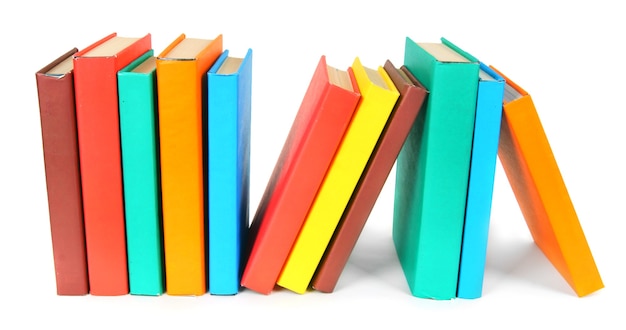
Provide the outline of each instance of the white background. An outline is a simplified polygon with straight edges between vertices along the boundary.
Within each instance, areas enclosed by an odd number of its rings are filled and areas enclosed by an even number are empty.
[[[560,2],[538,1],[325,1],[300,2],[276,1],[107,1],[11,1],[3,4],[0,16],[1,55],[0,173],[0,328],[9,329],[61,326],[68,328],[183,327],[207,328],[222,325],[238,327],[332,327],[336,324],[377,328],[434,326],[438,328],[479,327],[565,327],[623,328],[623,319],[624,271],[625,188],[624,169],[624,112],[625,68],[622,49],[626,28],[619,2],[601,0]],[[265,296],[247,290],[235,296],[163,297],[62,297],[56,296],[46,197],[35,72],[72,47],[83,48],[111,33],[136,38],[151,32],[154,52],[158,53],[182,32],[189,37],[211,39],[221,33],[232,56],[243,55],[248,47],[253,49],[253,93],[251,211],[255,210],[320,55],[326,55],[330,65],[346,69],[358,55],[365,66],[377,67],[389,59],[396,65],[402,64],[405,36],[417,41],[438,41],[442,36],[504,73],[532,95],[606,287],[590,296],[579,299],[534,245],[500,165],[497,169],[483,298],[472,300],[431,301],[411,296],[393,248],[391,238],[393,178],[386,185],[334,293],[311,292],[301,296],[286,290]]]

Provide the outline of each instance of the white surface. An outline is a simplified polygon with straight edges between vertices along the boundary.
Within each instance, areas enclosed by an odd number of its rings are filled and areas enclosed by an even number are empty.
[[[258,327],[329,327],[335,322],[373,327],[407,326],[492,327],[512,324],[516,328],[551,325],[603,328],[623,328],[623,318],[617,318],[624,290],[624,175],[624,69],[621,48],[626,27],[617,2],[600,0],[589,4],[577,1],[556,5],[543,1],[506,2],[492,1],[431,1],[418,5],[418,1],[349,1],[316,1],[312,4],[270,0],[243,2],[200,2],[183,10],[174,1],[162,6],[155,1],[64,2],[25,1],[4,3],[0,20],[4,79],[0,81],[3,104],[0,114],[0,282],[2,286],[0,328],[32,328],[46,326],[81,328],[194,326],[206,328],[218,325]],[[437,41],[443,36],[488,64],[492,64],[532,94],[606,287],[588,297],[578,298],[533,244],[502,169],[498,166],[483,298],[472,300],[432,301],[411,297],[390,240],[394,180],[389,179],[334,293],[299,295],[286,291],[264,296],[248,291],[229,297],[206,296],[196,297],[56,297],[47,209],[35,76],[36,71],[72,47],[83,48],[114,31],[120,36],[137,37],[151,32],[156,54],[181,33],[193,38],[212,38],[223,33],[225,46],[233,56],[243,55],[248,47],[253,49],[253,94],[251,212],[255,210],[320,55],[326,55],[330,65],[346,69],[358,55],[365,66],[376,67],[389,58],[396,65],[402,64],[405,36],[417,41]]]

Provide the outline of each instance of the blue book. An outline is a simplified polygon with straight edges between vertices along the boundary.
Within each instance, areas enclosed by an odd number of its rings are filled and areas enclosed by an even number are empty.
[[[480,68],[474,131],[468,188],[466,209],[457,292],[459,298],[473,299],[481,297],[483,285],[492,199],[494,180],[502,113],[505,80],[482,62]]]
[[[249,194],[251,107],[251,80],[252,50],[249,49],[244,58],[230,57],[228,50],[224,51],[207,73],[208,127],[208,249],[208,261],[209,293],[216,295],[233,295],[239,292],[242,272],[245,261],[244,246],[249,224]]]
[[[156,114],[156,67],[152,49],[118,72],[118,92],[124,199],[126,236],[130,294],[141,295],[159,295],[164,293],[161,230],[160,191],[159,178],[157,132],[155,120]]]

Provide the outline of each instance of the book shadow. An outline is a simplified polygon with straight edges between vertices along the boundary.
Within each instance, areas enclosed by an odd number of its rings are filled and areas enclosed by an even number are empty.
[[[336,285],[335,292],[357,286],[361,283],[368,286],[372,283],[365,282],[377,281],[402,292],[409,292],[408,286],[405,279],[390,235],[385,235],[379,231],[373,231],[369,232],[363,232],[357,243],[353,250],[345,267]]]
[[[533,241],[507,241],[494,239],[489,242],[487,254],[485,270],[485,275],[483,287],[483,295],[496,290],[503,280],[520,282],[524,285],[529,284],[556,292],[570,295],[574,294],[568,284],[539,248]]]

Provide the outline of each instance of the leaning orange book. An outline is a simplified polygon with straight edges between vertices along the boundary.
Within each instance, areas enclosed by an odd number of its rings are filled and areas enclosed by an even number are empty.
[[[531,97],[527,92],[496,69],[491,67],[506,80],[498,156],[535,243],[578,295],[582,297],[603,288],[604,286],[579,220],[545,132]]]

